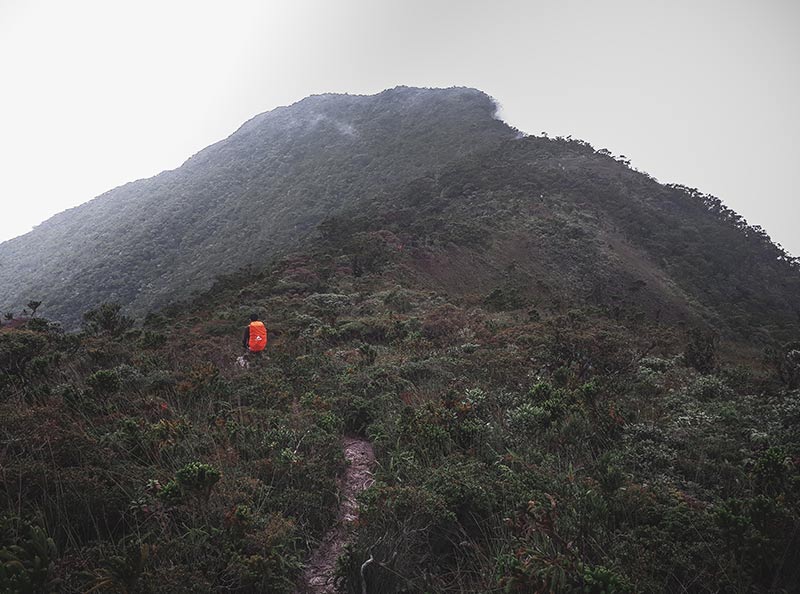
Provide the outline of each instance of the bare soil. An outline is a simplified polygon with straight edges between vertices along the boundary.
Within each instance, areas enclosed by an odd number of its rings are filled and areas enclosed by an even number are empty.
[[[326,533],[317,549],[312,555],[303,573],[296,594],[336,594],[335,573],[337,561],[350,537],[359,512],[356,496],[372,484],[372,469],[376,461],[371,442],[357,437],[344,437],[343,442],[343,450],[349,465],[339,481],[339,492],[340,504],[336,524]]]

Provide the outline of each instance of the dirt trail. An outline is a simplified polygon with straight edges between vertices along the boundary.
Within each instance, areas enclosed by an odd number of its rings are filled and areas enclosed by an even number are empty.
[[[343,442],[344,453],[349,464],[344,474],[339,480],[340,505],[336,524],[325,535],[319,547],[313,554],[303,574],[296,594],[333,594],[337,592],[334,582],[336,565],[337,560],[350,537],[352,524],[357,520],[359,511],[356,496],[372,484],[372,471],[375,461],[372,445],[369,441],[355,437],[344,437]]]

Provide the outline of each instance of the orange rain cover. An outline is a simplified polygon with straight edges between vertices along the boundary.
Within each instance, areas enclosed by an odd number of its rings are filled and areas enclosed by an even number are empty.
[[[262,351],[266,347],[267,341],[267,330],[264,324],[260,321],[254,321],[249,324],[250,331],[250,335],[248,343],[248,347],[250,351],[255,352]]]

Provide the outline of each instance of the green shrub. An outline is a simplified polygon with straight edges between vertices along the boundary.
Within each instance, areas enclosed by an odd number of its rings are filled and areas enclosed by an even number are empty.
[[[475,518],[486,518],[497,506],[497,491],[491,471],[485,465],[480,462],[467,459],[455,459],[451,456],[447,463],[433,469],[425,482],[425,488],[440,497],[447,509],[463,522],[470,522]]]
[[[28,363],[36,356],[46,349],[49,341],[39,333],[26,330],[0,331],[0,374],[21,375],[25,373]]]
[[[120,335],[133,326],[134,322],[132,318],[126,316],[121,313],[122,306],[118,303],[104,303],[93,309],[88,311],[83,314],[83,329],[88,334],[107,334]]]
[[[674,366],[674,361],[667,359],[656,357],[645,357],[639,361],[639,369],[648,372],[652,372],[663,373],[673,368]]]
[[[625,477],[623,472],[619,465],[618,457],[610,452],[606,452],[598,459],[597,470],[597,477],[601,487],[605,493],[611,494],[617,491],[625,483]]]
[[[412,296],[414,294],[400,287],[396,287],[396,288],[386,293],[383,297],[383,302],[390,310],[400,313],[407,313],[413,309]]]
[[[781,381],[790,389],[794,389],[800,387],[800,341],[793,341],[782,345],[778,348],[772,347],[766,349],[764,359],[769,364],[775,369]]]
[[[176,480],[172,480],[160,487],[157,493],[159,498],[166,503],[175,505],[181,503],[184,499],[184,491]]]
[[[545,427],[549,423],[550,416],[547,410],[542,406],[529,402],[525,402],[509,410],[506,415],[506,422],[510,430],[514,433],[529,435]]]
[[[69,384],[64,384],[57,387],[56,391],[60,394],[65,404],[72,409],[81,411],[87,413],[92,412],[96,412],[96,406],[94,400],[81,389],[79,387]]]
[[[175,479],[177,483],[183,491],[204,501],[208,501],[212,490],[221,477],[221,473],[211,465],[199,462],[193,462],[186,465],[177,471]]]
[[[334,325],[338,317],[352,305],[352,301],[350,297],[346,295],[329,293],[316,293],[306,297],[305,302],[310,308],[315,315],[323,319],[330,325]]]
[[[789,457],[782,447],[770,447],[759,457],[755,465],[754,472],[758,487],[765,493],[776,495],[783,491],[793,468]]]
[[[62,332],[60,325],[56,323],[53,323],[43,318],[32,318],[26,323],[25,327],[27,330],[44,333],[51,333],[56,335]]]
[[[191,499],[207,503],[214,487],[222,477],[221,472],[212,466],[201,462],[192,462],[179,469],[173,479],[157,489],[157,497],[165,502],[173,505],[186,503]]]
[[[739,499],[735,498],[724,501],[714,512],[714,520],[721,534],[725,547],[725,553],[732,557],[734,570],[739,575],[730,577],[744,584],[756,582],[777,585],[784,581],[796,571],[796,563],[800,558],[796,541],[797,517],[790,515],[789,511],[776,501],[762,495],[752,498]]]
[[[587,566],[582,567],[581,577],[582,583],[580,591],[587,594],[624,594],[633,592],[633,588],[628,579],[620,575],[614,571],[603,566]]]
[[[495,287],[484,299],[484,303],[488,309],[495,311],[501,311],[518,309],[526,306],[526,300],[519,287],[513,286]],[[538,320],[538,312],[530,318]]]
[[[55,545],[42,528],[20,519],[2,515],[0,519],[0,592],[8,592],[31,593],[48,591],[48,578],[57,555]]]
[[[694,368],[701,373],[711,373],[717,368],[717,351],[719,343],[719,337],[716,333],[698,328],[693,328],[688,335],[688,340],[683,355],[685,361],[687,365]]]
[[[526,401],[509,410],[506,415],[506,421],[510,429],[514,432],[522,432],[529,435],[533,432],[547,428],[564,417],[568,407],[568,393],[563,389],[557,389],[547,382],[539,382],[529,390]]]
[[[162,346],[166,343],[167,338],[165,334],[161,332],[145,329],[142,333],[138,341],[140,346],[147,349],[156,349]]]
[[[715,376],[700,376],[687,389],[688,395],[691,397],[701,401],[722,400],[726,400],[730,399],[734,396],[734,392],[726,385],[724,381]]]
[[[88,385],[96,395],[100,396],[112,394],[118,391],[121,386],[120,378],[115,370],[99,370],[88,377],[86,381]]]
[[[149,556],[150,546],[136,543],[126,547],[122,554],[111,556],[104,560],[103,567],[95,571],[95,577],[91,585],[90,591],[95,590],[109,590],[127,593],[133,591],[145,568]]]
[[[336,334],[340,340],[351,340],[358,339],[367,343],[381,343],[386,341],[387,335],[389,328],[387,323],[382,320],[368,319],[364,319],[346,322],[336,328]]]
[[[37,376],[42,377],[57,368],[62,359],[62,354],[58,352],[51,352],[44,355],[39,355],[34,357],[28,362],[27,373],[33,376]]]

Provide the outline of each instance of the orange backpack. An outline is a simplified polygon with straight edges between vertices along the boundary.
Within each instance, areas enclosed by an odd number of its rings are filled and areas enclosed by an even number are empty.
[[[250,334],[248,345],[248,349],[252,352],[258,352],[265,349],[267,342],[267,330],[264,324],[260,321],[254,321],[249,324]]]

